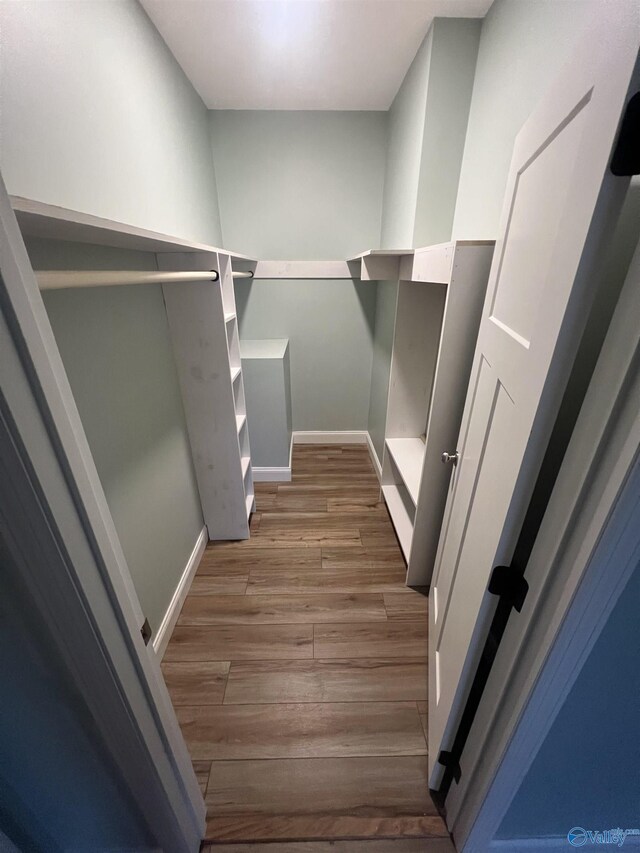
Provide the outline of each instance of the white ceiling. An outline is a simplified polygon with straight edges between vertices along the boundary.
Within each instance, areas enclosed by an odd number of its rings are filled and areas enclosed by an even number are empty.
[[[385,110],[389,107],[426,32],[434,17],[483,17],[493,0],[140,0],[152,21],[209,109],[350,110]]]

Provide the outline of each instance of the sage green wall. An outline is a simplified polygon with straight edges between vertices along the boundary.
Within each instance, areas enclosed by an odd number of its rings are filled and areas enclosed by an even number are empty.
[[[378,112],[286,111],[211,111],[211,133],[224,246],[263,259],[303,259],[312,260],[345,258],[379,245],[386,142],[386,114]]]
[[[71,0],[0,2],[2,33],[2,73],[0,77],[0,166],[8,192],[182,237],[220,245],[219,221],[209,140],[207,110],[137,0],[109,0],[105,2],[78,2]]]
[[[291,444],[292,432],[289,345],[287,339],[271,339],[267,341],[250,341],[245,339],[242,344],[242,365],[252,464],[255,473],[256,468],[289,468],[291,463]]]
[[[432,29],[432,41],[420,162],[414,225],[411,247],[425,246],[450,241],[471,100],[482,21],[478,19],[435,19]]]
[[[410,248],[413,244],[413,240],[425,120],[425,115],[433,37],[433,26],[425,37],[406,75],[389,111],[389,137],[386,161],[381,237],[381,248]]]
[[[215,111],[211,113],[212,142],[218,188],[224,246],[264,259],[341,259],[379,245],[386,142],[386,114],[367,112],[301,112]],[[242,339],[289,338],[290,350],[293,430],[354,430],[367,428],[376,291],[375,284],[344,281],[261,281],[236,283],[236,296]]]
[[[369,282],[297,280],[277,281],[236,282],[236,301],[242,339],[275,338],[289,338],[292,412],[293,430],[326,431],[367,429],[373,349],[373,336],[376,300],[376,283]]]
[[[203,524],[201,507],[198,495],[161,288],[157,286],[127,287],[51,291],[44,294],[44,301],[104,491],[140,602],[154,632],[160,625]],[[149,269],[149,255],[102,247],[32,239],[27,245],[34,269]]]
[[[386,248],[402,248],[429,245],[450,239],[476,63],[481,21],[473,19],[449,19],[437,18],[422,43],[393,102],[389,114],[389,141],[387,153],[381,236],[381,245]]]
[[[0,77],[0,167],[10,193],[219,246],[221,240],[207,110],[137,0],[0,2],[2,29],[2,73]],[[161,293],[158,289],[126,289],[50,294],[46,303],[114,520],[144,610],[156,630],[201,529],[202,521]],[[70,268],[80,257],[61,246],[55,259],[59,267]],[[111,263],[105,256],[85,256],[86,264]],[[53,262],[52,247],[38,258],[45,267]]]
[[[452,235],[459,239],[495,239],[516,135],[531,112],[568,59],[588,20],[596,13],[615,14],[615,4],[602,0],[495,0],[483,22]]]

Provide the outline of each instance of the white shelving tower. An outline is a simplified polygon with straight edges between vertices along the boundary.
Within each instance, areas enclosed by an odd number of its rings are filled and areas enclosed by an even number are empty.
[[[382,467],[382,491],[407,563],[407,583],[414,586],[429,585],[453,466],[441,461],[443,452],[455,453],[456,445],[494,246],[493,242],[456,241],[409,252],[398,252],[393,267],[392,252],[370,252],[361,259],[371,277],[396,272],[399,282],[390,375],[385,442]]]
[[[163,270],[190,269],[218,271],[219,279],[215,282],[197,282],[186,288],[182,285],[162,285],[178,373],[204,518],[210,540],[248,539],[250,516],[255,504],[240,354],[231,255],[220,250],[210,253],[164,253],[157,258]]]
[[[233,257],[219,254],[220,262],[219,268],[227,339],[229,362],[236,419],[236,430],[239,446],[247,524],[255,506],[255,501],[248,427],[246,413],[246,404],[242,371],[238,322],[233,281]]]

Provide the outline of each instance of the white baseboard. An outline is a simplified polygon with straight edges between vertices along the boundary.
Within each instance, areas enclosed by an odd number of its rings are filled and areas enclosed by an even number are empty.
[[[294,444],[366,444],[368,432],[364,430],[356,431],[294,431],[292,435]]]
[[[199,564],[208,542],[208,532],[205,525],[200,533],[166,612],[153,640],[153,648],[157,655],[162,658],[185,599],[188,593]]]
[[[252,470],[254,482],[290,482],[292,478],[291,473],[291,466],[287,467],[253,467]]]
[[[379,482],[382,478],[382,466],[374,446],[369,431],[366,434],[368,448],[370,457],[375,471],[377,475]]]

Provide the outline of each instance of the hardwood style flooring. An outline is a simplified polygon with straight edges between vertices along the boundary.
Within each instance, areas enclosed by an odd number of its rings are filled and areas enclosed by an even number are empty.
[[[207,844],[202,848],[213,853],[443,853],[454,850],[427,791],[427,597],[404,586],[406,568],[385,507],[379,501],[379,487],[365,445],[325,446],[295,445],[292,483],[258,484],[250,541],[209,544],[163,659],[162,667],[208,808]]]

